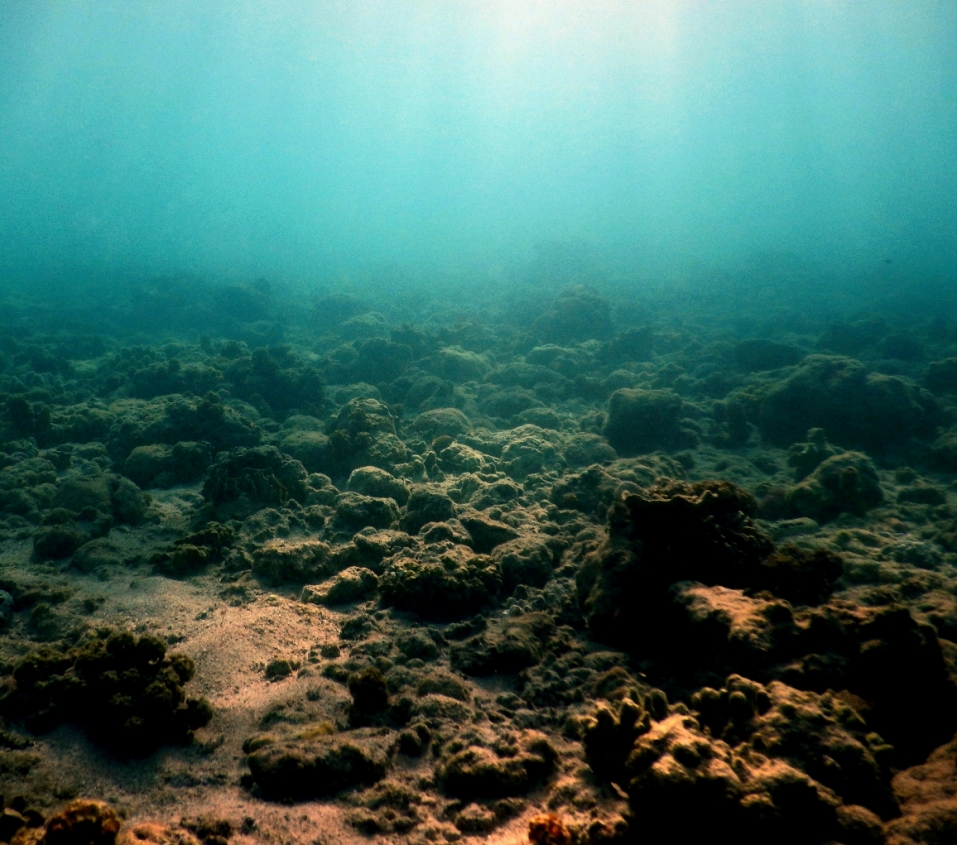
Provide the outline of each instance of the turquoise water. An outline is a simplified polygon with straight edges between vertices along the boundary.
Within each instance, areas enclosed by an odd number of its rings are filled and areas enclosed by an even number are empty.
[[[141,2],[0,1],[0,265],[5,281],[103,274],[194,272],[213,279],[266,277],[307,283],[390,268],[414,273],[465,272],[489,279],[540,254],[564,256],[584,249],[597,263],[643,278],[679,277],[716,268],[797,267],[810,276],[915,286],[952,279],[957,260],[957,7],[951,2],[637,2],[552,0],[375,2]]]

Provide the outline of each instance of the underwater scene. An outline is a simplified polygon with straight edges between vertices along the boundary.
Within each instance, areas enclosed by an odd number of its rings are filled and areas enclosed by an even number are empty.
[[[941,845],[957,841],[957,4],[920,0],[868,4],[849,0],[274,0],[0,0],[0,842],[15,845],[436,845],[477,842],[544,845],[733,842],[749,845]]]

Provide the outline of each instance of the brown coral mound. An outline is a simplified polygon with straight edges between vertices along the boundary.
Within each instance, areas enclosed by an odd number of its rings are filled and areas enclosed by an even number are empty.
[[[862,733],[865,725],[852,709],[831,697],[802,693],[777,683],[765,688],[743,678],[731,677],[723,691],[703,690],[694,703],[703,711],[696,716],[681,706],[669,709],[652,695],[639,702],[625,698],[616,709],[604,704],[581,725],[586,755],[596,774],[626,787],[637,828],[652,841],[708,841],[719,838],[745,843],[781,842],[785,843],[880,842],[880,819],[873,811],[854,802],[861,797],[892,816],[896,811],[888,786],[889,777]]]
[[[50,817],[42,828],[23,827],[12,840],[17,845],[113,845],[121,826],[121,822],[115,811],[104,802],[85,799],[76,799],[59,812]]]

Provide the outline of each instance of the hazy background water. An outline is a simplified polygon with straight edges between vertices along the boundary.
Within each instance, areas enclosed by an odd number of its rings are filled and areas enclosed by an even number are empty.
[[[481,278],[508,276],[510,266],[535,266],[534,278],[560,277],[571,266],[602,264],[648,279],[735,267],[916,286],[952,282],[957,264],[957,4],[949,0],[726,2],[563,0],[354,0],[350,2],[0,0],[0,271],[5,282],[101,274],[194,272],[213,278],[268,278],[313,283],[365,273],[389,278],[465,271]]]

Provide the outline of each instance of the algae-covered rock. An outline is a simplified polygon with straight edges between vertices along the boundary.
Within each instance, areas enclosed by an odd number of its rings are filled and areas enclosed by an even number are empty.
[[[409,535],[404,532],[390,529],[381,529],[365,528],[354,535],[352,539],[355,555],[348,554],[349,546],[341,547],[337,554],[345,554],[344,558],[349,560],[350,565],[363,565],[380,575],[383,561],[399,552],[415,545],[415,540]]]
[[[774,385],[766,394],[760,409],[759,422],[762,434],[773,443],[784,446],[796,441],[809,429],[822,426],[834,440],[842,445],[876,451],[884,451],[904,443],[910,438],[932,434],[940,413],[936,400],[930,393],[899,377],[867,372],[863,364],[853,359],[827,355],[810,355],[785,380]]]
[[[349,399],[330,423],[327,430],[335,460],[335,474],[347,475],[356,467],[373,466],[391,470],[408,458],[408,449],[396,435],[395,416],[387,405],[371,397]]]
[[[536,336],[545,342],[560,345],[592,339],[605,339],[613,333],[613,325],[610,302],[587,285],[575,285],[566,289],[553,301],[551,305],[535,322],[534,329]]]
[[[957,357],[950,357],[944,359],[930,362],[924,373],[923,382],[926,387],[936,393],[944,393],[957,391]]]
[[[495,388],[484,391],[480,405],[482,410],[491,417],[506,420],[516,417],[521,413],[535,407],[542,407],[543,403],[538,399],[534,392],[528,389],[517,387],[508,387],[500,389]]]
[[[80,513],[88,509],[110,516],[117,521],[135,525],[142,521],[146,508],[146,503],[140,490],[130,480],[118,475],[105,474],[68,476],[61,481],[52,502],[53,507]]]
[[[762,685],[737,675],[731,675],[719,691],[705,687],[694,694],[692,701],[702,725],[707,727],[712,735],[737,746],[744,742],[761,753],[784,759],[835,792],[848,804],[862,805],[885,819],[897,815],[898,809],[891,787],[891,747],[870,731],[852,697],[828,692],[823,694],[797,690],[778,682]]]
[[[450,723],[463,724],[471,721],[474,711],[467,705],[453,698],[438,694],[428,694],[418,699],[413,710],[414,716],[422,720],[427,724],[433,724]]]
[[[269,412],[287,412],[293,409],[303,410],[320,406],[324,398],[325,382],[315,365],[295,360],[288,347],[260,348],[253,349],[251,356],[240,356],[229,363],[225,374],[229,387],[234,394],[249,402],[263,406]]]
[[[89,573],[103,566],[119,564],[123,562],[123,556],[117,544],[106,538],[96,538],[79,547],[72,557],[71,566],[80,572]]]
[[[501,467],[510,476],[519,479],[524,479],[530,474],[550,470],[556,470],[564,467],[564,460],[549,434],[537,426],[531,425],[523,425],[511,431],[501,455]]]
[[[449,620],[459,619],[474,612],[498,595],[501,588],[501,573],[497,564],[486,555],[478,555],[466,546],[456,545],[447,548],[429,547],[415,555],[405,552],[400,553],[389,561],[380,579],[379,589],[383,603],[404,610],[414,611],[426,619]]]
[[[437,694],[463,702],[469,703],[472,698],[471,690],[468,684],[458,676],[442,671],[433,671],[423,677],[416,689],[416,694],[422,696]]]
[[[367,496],[394,500],[399,506],[405,505],[409,497],[409,489],[406,482],[377,467],[359,467],[350,474],[346,486],[348,490]]]
[[[350,382],[360,382],[376,385],[380,385],[396,380],[405,372],[411,362],[413,354],[410,346],[379,337],[375,337],[354,342],[356,355],[348,368]]]
[[[378,586],[378,576],[370,570],[362,567],[353,566],[342,570],[326,583],[317,585],[308,585],[302,589],[302,601],[310,603],[328,605],[346,604],[359,600],[375,593]]]
[[[470,536],[472,546],[477,552],[487,554],[500,545],[520,537],[519,531],[506,524],[477,512],[473,512],[462,515],[459,520]]]
[[[791,607],[782,600],[749,597],[741,591],[720,586],[707,586],[694,582],[679,582],[670,589],[674,616],[667,629],[669,645],[676,655],[686,650],[696,656],[685,665],[701,667],[714,660],[722,668],[733,668],[740,672],[759,671],[787,648],[797,635]]]
[[[771,841],[783,843],[823,843],[835,840],[839,830],[836,810],[841,801],[828,789],[785,761],[758,756],[751,758],[735,757],[723,742],[710,740],[699,731],[693,719],[675,714],[652,724],[648,732],[636,740],[625,767],[630,801],[634,813],[643,820],[646,831],[654,836],[674,836],[680,841],[694,841],[715,834],[749,845]],[[687,813],[688,806],[695,807],[695,813]]]
[[[807,442],[793,444],[789,449],[787,464],[794,469],[794,480],[799,482],[805,478],[812,472],[825,460],[840,453],[841,450],[828,443],[824,429],[814,428],[807,431]]]
[[[768,841],[792,843],[878,842],[872,838],[846,838],[856,830],[880,831],[880,816],[855,802],[862,799],[888,816],[894,814],[894,801],[889,789],[889,769],[879,761],[882,745],[875,752],[858,712],[831,694],[824,696],[799,692],[779,683],[767,688],[740,676],[731,676],[721,690],[706,688],[693,696],[694,715],[682,707],[671,709],[660,689],[641,695],[637,690],[616,705],[601,704],[579,724],[587,759],[598,778],[626,786],[632,810],[642,821],[645,833],[657,837],[677,836],[680,841],[697,841],[703,836],[717,836],[754,845]]]
[[[889,333],[890,327],[885,319],[878,317],[868,318],[850,323],[841,321],[832,322],[819,336],[816,344],[817,348],[843,355],[858,355],[873,347],[878,343]]]
[[[394,416],[389,408],[384,403],[372,398],[352,398],[342,407],[332,423],[332,433],[338,433],[352,439],[364,434],[369,435],[375,432],[380,432],[390,434],[396,433]]]
[[[336,523],[346,529],[357,530],[368,527],[377,528],[387,528],[399,521],[399,507],[393,499],[369,496],[354,492],[346,492],[339,495],[336,505]]]
[[[608,463],[617,459],[619,455],[606,439],[594,433],[584,432],[573,435],[567,442],[562,453],[567,464],[571,467],[584,467],[596,464]]]
[[[235,540],[235,533],[230,526],[211,521],[206,526],[175,541],[169,546],[154,553],[150,561],[158,572],[171,577],[182,577],[201,570],[211,563],[221,562],[227,549]],[[85,546],[77,556],[83,553]],[[73,565],[77,565],[75,557]]]
[[[430,438],[441,436],[449,436],[454,437],[465,433],[472,427],[468,418],[461,410],[454,408],[436,408],[419,414],[413,424],[415,430]]]
[[[957,425],[942,431],[931,447],[931,458],[934,466],[945,471],[957,471]]]
[[[6,627],[12,619],[15,607],[15,600],[12,594],[5,590],[0,590],[0,629]]]
[[[503,588],[506,594],[511,592],[520,584],[536,587],[543,587],[553,575],[553,555],[551,547],[540,537],[529,536],[524,538],[515,539],[496,546],[492,551],[492,557],[497,563],[501,571]]]
[[[616,363],[624,361],[645,361],[651,358],[654,342],[654,334],[650,326],[639,326],[625,329],[619,332],[610,340],[603,345],[599,354],[602,360]]]
[[[377,714],[389,708],[390,700],[388,689],[385,678],[377,667],[367,667],[350,676],[347,683],[350,694],[353,700],[349,708],[350,725],[359,726],[366,724]]]
[[[204,476],[212,459],[212,449],[207,443],[181,442],[172,445],[162,444],[153,444],[135,447],[126,459],[123,472],[140,488],[159,487],[170,487],[174,485],[199,480]]]
[[[535,612],[498,620],[474,636],[452,646],[450,654],[451,665],[457,670],[472,676],[486,676],[498,673],[511,674],[533,666],[541,660],[544,654],[544,645],[554,631],[554,619],[544,614]]]
[[[455,506],[451,498],[443,493],[423,486],[417,486],[412,491],[407,501],[405,514],[401,518],[401,526],[403,530],[411,534],[416,534],[425,524],[433,522],[444,522],[455,516]]]
[[[360,832],[368,836],[379,834],[407,834],[428,818],[419,807],[424,803],[423,796],[420,792],[397,780],[385,779],[371,787],[348,797],[348,801],[356,807],[346,814],[346,821]]]
[[[271,583],[302,583],[314,582],[332,573],[332,564],[333,558],[330,547],[324,542],[317,540],[296,540],[277,539],[271,540],[256,548],[253,553],[253,573]]]
[[[462,799],[495,798],[522,795],[549,776],[554,769],[558,754],[545,734],[535,731],[519,731],[504,735],[475,731],[450,742],[446,747],[436,773],[441,789],[445,794]]]
[[[263,446],[248,449],[242,448],[222,453],[210,469],[209,476],[203,486],[203,496],[209,504],[215,507],[234,502],[241,497],[255,504],[282,504],[291,499],[301,502],[305,501],[308,491],[306,470],[300,462],[284,455],[275,446]]]
[[[23,828],[13,841],[21,845],[113,845],[121,828],[122,822],[116,812],[105,802],[86,799],[76,799],[54,814],[40,828],[32,824]]]
[[[49,646],[21,658],[13,668],[14,687],[0,702],[0,711],[8,718],[23,719],[31,730],[45,732],[64,722],[72,722],[85,728],[96,741],[120,753],[136,755],[146,754],[163,744],[190,742],[193,730],[208,724],[213,711],[204,698],[188,698],[183,687],[195,674],[192,659],[182,654],[167,655],[166,643],[152,635],[136,636],[127,632],[106,630],[67,650]]]
[[[734,360],[739,369],[749,372],[772,370],[796,364],[804,357],[803,351],[792,345],[763,338],[749,338],[738,343],[734,349]]]
[[[908,608],[898,604],[872,608],[832,599],[828,603],[805,611],[797,618],[802,632],[796,643],[795,654],[801,656],[776,668],[774,674],[790,686],[822,692],[831,689],[846,689],[859,698],[870,729],[880,734],[892,747],[895,765],[911,765],[921,760],[934,748],[946,741],[957,727],[957,688],[948,673],[940,641],[933,626],[917,620]]]
[[[279,443],[280,450],[302,463],[309,473],[327,473],[336,470],[336,457],[329,437],[320,431],[302,430],[294,430],[284,436]]]
[[[0,469],[0,511],[10,515],[15,515],[39,521],[41,509],[49,507],[56,493],[57,469],[49,460],[38,456],[29,457],[19,452],[22,457],[9,465]]]
[[[36,559],[60,559],[69,557],[81,547],[92,540],[105,536],[109,531],[113,521],[110,517],[91,508],[85,509],[79,515],[63,508],[55,508],[44,516],[40,526],[33,534],[33,552]]]
[[[623,388],[613,392],[609,401],[609,410],[603,433],[613,448],[622,455],[635,455],[660,449],[680,449],[696,446],[697,440],[694,433],[682,427],[681,422],[684,412],[682,398],[671,390],[651,390]]]
[[[49,503],[54,507],[43,518],[33,537],[34,555],[39,558],[64,558],[70,556],[86,543],[107,535],[115,522],[135,525],[143,521],[146,510],[146,499],[134,483],[120,475],[94,474],[68,476],[61,481]]]
[[[208,442],[216,450],[255,446],[261,441],[262,431],[244,409],[225,404],[217,394],[209,393],[204,398],[175,396],[144,402],[128,400],[126,404],[116,404],[117,418],[110,431],[111,452],[125,459],[135,447],[155,444],[174,444],[180,442]]]
[[[481,354],[469,351],[456,346],[451,346],[440,349],[436,357],[435,370],[442,377],[457,383],[482,380],[490,370],[487,359]]]
[[[424,661],[430,661],[436,659],[439,655],[439,642],[445,641],[443,637],[429,635],[438,633],[433,629],[428,632],[418,629],[413,629],[397,636],[396,645],[400,652],[408,659],[420,659]],[[420,686],[419,695],[423,694]]]
[[[436,452],[439,464],[443,470],[453,472],[487,472],[493,469],[495,464],[494,460],[476,449],[461,443],[453,442]]]
[[[957,789],[957,741],[952,740],[934,751],[926,761],[897,773],[893,780],[893,788],[901,806],[901,816],[890,821],[886,827],[888,835],[887,842],[893,845],[926,845],[926,843],[946,841],[957,824],[957,809],[954,802],[954,796]]]
[[[750,588],[757,591],[766,590],[794,605],[815,605],[824,601],[833,591],[844,571],[844,562],[838,554],[824,548],[806,549],[789,543],[777,548],[754,572],[750,580]]]
[[[580,511],[584,513],[599,516],[603,519],[617,492],[622,486],[621,480],[612,476],[604,469],[596,464],[578,472],[564,474],[553,486],[549,497],[551,501],[560,508]]]
[[[264,797],[273,800],[309,800],[335,794],[344,790],[371,785],[384,778],[390,766],[398,737],[391,731],[360,728],[341,735],[317,736],[307,740],[278,741],[267,744],[247,756],[247,760],[253,780],[259,787]]]
[[[842,513],[848,513],[860,516],[881,504],[884,498],[876,468],[867,456],[858,452],[845,452],[826,459],[804,480],[787,491],[786,503],[795,516],[804,516],[823,522],[833,519]]]
[[[518,483],[506,477],[492,482],[480,482],[467,499],[468,503],[475,509],[479,511],[510,504],[521,498],[524,492],[523,487]]]

